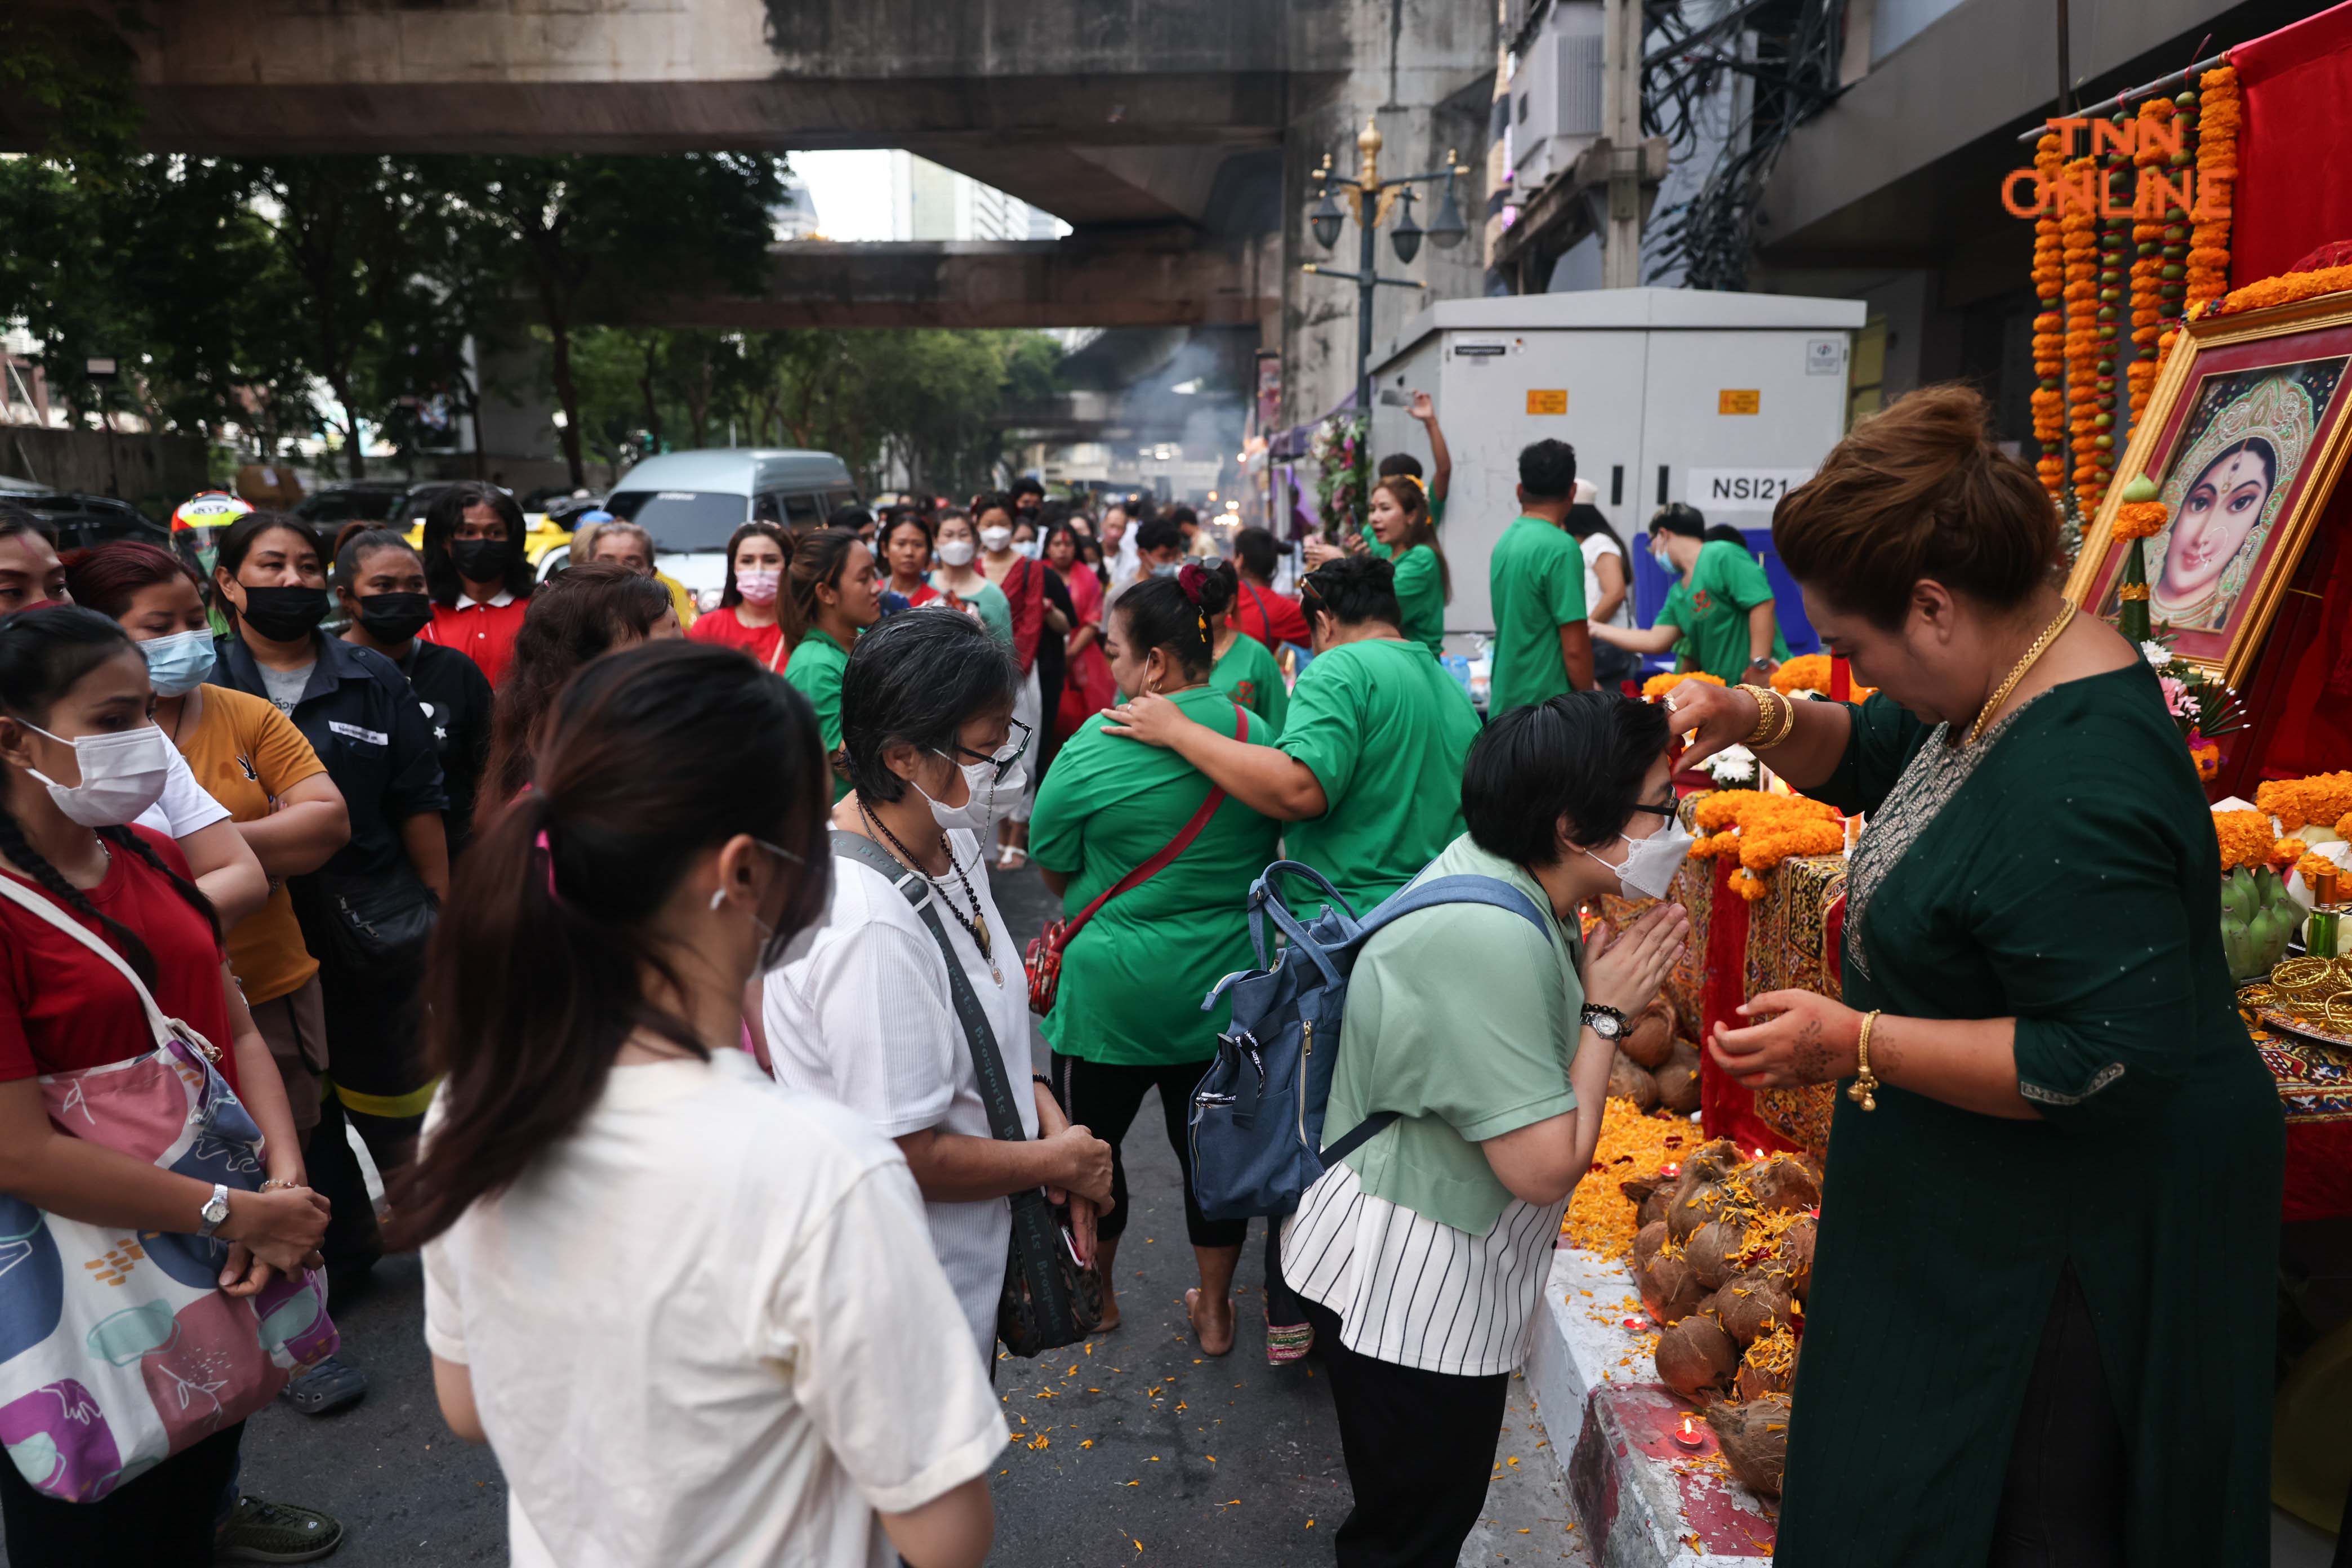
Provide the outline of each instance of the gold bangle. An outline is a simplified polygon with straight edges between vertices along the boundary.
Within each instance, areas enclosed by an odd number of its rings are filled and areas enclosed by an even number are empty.
[[[1779,699],[1780,725],[1774,734],[1763,743],[1766,750],[1775,748],[1785,742],[1791,735],[1796,725],[1798,706],[1793,698],[1776,691],[1775,696]]]
[[[1776,701],[1780,694],[1768,688],[1743,683],[1736,689],[1748,694],[1756,700],[1759,713],[1758,724],[1742,743],[1752,750],[1765,743],[1764,738],[1778,721],[1779,716]]]
[[[1859,1104],[1863,1111],[1874,1111],[1876,1105],[1874,1095],[1879,1081],[1870,1068],[1868,1058],[1869,1043],[1874,1024],[1881,1015],[1880,1010],[1873,1010],[1865,1014],[1862,1021],[1857,1046],[1857,1068],[1853,1083],[1847,1089],[1848,1098]]]

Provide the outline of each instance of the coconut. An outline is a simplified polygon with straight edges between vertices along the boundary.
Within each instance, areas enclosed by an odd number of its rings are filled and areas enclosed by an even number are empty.
[[[1632,1022],[1632,1027],[1620,1042],[1620,1049],[1642,1068],[1654,1070],[1665,1065],[1671,1056],[1675,1039],[1675,1016],[1672,1005],[1661,996],[1645,1011]]]
[[[1699,1281],[1710,1290],[1721,1287],[1738,1269],[1738,1259],[1747,1244],[1747,1227],[1734,1221],[1715,1220],[1701,1226],[1692,1232],[1683,1250]]]
[[[1751,1269],[1731,1276],[1711,1299],[1723,1327],[1744,1347],[1791,1321],[1790,1299],[1784,1278],[1760,1269]]]
[[[1709,1405],[1705,1414],[1736,1477],[1754,1491],[1765,1497],[1778,1498],[1781,1492],[1791,1406],[1789,1394],[1773,1393],[1738,1404],[1719,1403]]]
[[[1737,1378],[1737,1396],[1747,1401],[1771,1394],[1786,1394],[1791,1390],[1798,1352],[1797,1342],[1788,1328],[1779,1328],[1771,1333],[1759,1338],[1744,1355]]]
[[[1809,1297],[1818,1226],[1818,1222],[1808,1215],[1792,1223],[1781,1237],[1777,1254],[1779,1265],[1787,1277],[1791,1293],[1801,1300]]]
[[[1663,1249],[1653,1256],[1647,1267],[1640,1272],[1637,1279],[1644,1306],[1658,1322],[1670,1326],[1689,1315],[1706,1295],[1685,1260],[1675,1251]]]
[[[1818,1207],[1821,1198],[1818,1176],[1795,1156],[1782,1153],[1748,1168],[1744,1178],[1758,1209],[1799,1212]]]
[[[1618,1184],[1622,1194],[1638,1205],[1661,1187],[1666,1185],[1674,1178],[1668,1178],[1662,1170],[1646,1175],[1623,1179]]]
[[[1655,1361],[1662,1382],[1687,1398],[1696,1398],[1705,1390],[1721,1391],[1729,1386],[1738,1362],[1738,1349],[1717,1323],[1704,1315],[1693,1314],[1661,1333]]]
[[[1651,1072],[1633,1059],[1621,1048],[1613,1058],[1606,1090],[1607,1097],[1631,1100],[1644,1115],[1655,1110],[1660,1100],[1659,1086]]]
[[[1686,1115],[1699,1109],[1699,1058],[1697,1051],[1684,1041],[1677,1040],[1673,1044],[1666,1064],[1655,1070],[1663,1105],[1678,1114]]]
[[[1634,1238],[1632,1254],[1633,1266],[1637,1273],[1645,1268],[1667,1242],[1667,1230],[1662,1219],[1644,1225]]]
[[[1672,1237],[1678,1242],[1685,1242],[1696,1229],[1713,1220],[1728,1201],[1721,1187],[1712,1182],[1706,1182],[1686,1189],[1668,1205],[1666,1218]]]
[[[1671,1199],[1670,1190],[1662,1186],[1642,1201],[1637,1210],[1636,1225],[1645,1226],[1653,1223],[1664,1223]]]
[[[1684,1169],[1685,1179],[1714,1181],[1736,1173],[1747,1163],[1748,1157],[1731,1139],[1718,1138],[1705,1144],[1685,1162]]]

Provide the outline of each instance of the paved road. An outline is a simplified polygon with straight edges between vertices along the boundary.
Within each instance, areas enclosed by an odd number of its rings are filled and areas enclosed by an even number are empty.
[[[1033,1363],[1002,1360],[997,1374],[1015,1442],[998,1461],[996,1563],[1031,1568],[1160,1563],[1260,1568],[1329,1563],[1328,1535],[1347,1511],[1350,1495],[1326,1390],[1316,1360],[1276,1371],[1263,1361],[1263,1273],[1255,1230],[1237,1280],[1241,1335],[1229,1357],[1203,1359],[1187,1331],[1181,1296],[1194,1280],[1174,1159],[1161,1134],[1157,1106],[1146,1105],[1127,1144],[1135,1211],[1118,1259],[1124,1325],[1091,1345]],[[505,1486],[491,1454],[452,1437],[437,1417],[421,1333],[421,1278],[414,1257],[387,1260],[365,1295],[334,1307],[348,1354],[371,1374],[369,1397],[346,1414],[311,1421],[280,1404],[254,1418],[246,1447],[245,1487],[254,1494],[324,1508],[342,1518],[349,1534],[337,1568],[420,1568],[505,1562]],[[1588,1564],[1568,1517],[1545,1436],[1516,1387],[1484,1523],[1465,1549],[1463,1564]],[[1033,872],[996,877],[1004,918],[1024,942],[1046,917],[1047,899]]]

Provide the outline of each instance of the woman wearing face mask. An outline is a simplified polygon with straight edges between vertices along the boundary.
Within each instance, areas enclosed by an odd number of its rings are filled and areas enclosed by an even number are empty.
[[[1098,1226],[1108,1328],[1118,1321],[1113,1267],[1129,1211],[1125,1163],[1116,1153],[1150,1089],[1157,1086],[1167,1134],[1182,1170],[1187,1226],[1202,1284],[1186,1294],[1187,1315],[1205,1355],[1226,1354],[1235,1337],[1231,1284],[1248,1222],[1207,1220],[1192,1199],[1187,1118],[1191,1093],[1213,1057],[1214,1024],[1173,1000],[1206,994],[1222,975],[1254,966],[1242,889],[1276,857],[1278,829],[1171,751],[1139,752],[1089,724],[1074,736],[1039,795],[1034,845],[1043,878],[1071,915],[1094,905],[1132,872],[1174,845],[1175,857],[1146,879],[1102,901],[1066,947],[1056,1002],[1041,1028],[1054,1047],[1054,1088],[1070,1115],[1108,1138],[1113,1147],[1112,1208]],[[1112,607],[1106,639],[1110,669],[1125,697],[1157,696],[1194,723],[1234,742],[1264,746],[1266,729],[1211,682],[1212,637],[1231,584],[1193,563],[1173,579],[1148,579]]]
[[[900,1145],[925,1199],[933,1245],[960,1300],[980,1365],[992,1365],[1012,1226],[1009,1194],[1043,1186],[1056,1203],[1066,1195],[1080,1256],[1092,1257],[1095,1208],[1110,1198],[1111,1150],[1082,1127],[1073,1127],[1031,1068],[1026,982],[1020,952],[994,901],[981,849],[1003,804],[1023,790],[1029,736],[1010,720],[1015,678],[1010,657],[970,618],[931,606],[888,618],[858,640],[843,676],[841,724],[853,791],[834,808],[833,827],[877,847],[834,853],[834,897],[810,938],[764,981],[763,1023],[777,1080],[844,1103]],[[927,890],[947,945],[987,1025],[1025,1138],[1016,1142],[993,1139],[966,1032],[939,937],[909,904],[900,885],[910,875]],[[897,870],[887,876],[868,860],[877,853]]]
[[[1066,640],[1063,694],[1053,728],[1057,748],[1092,715],[1116,700],[1116,687],[1102,649],[1103,592],[1097,575],[1086,563],[1075,520],[1047,528],[1042,556],[1071,599],[1073,628]]]
[[[380,1169],[394,1170],[406,1160],[430,1091],[416,1046],[415,1002],[425,938],[448,881],[442,776],[430,729],[404,677],[382,655],[319,633],[330,602],[315,539],[296,518],[257,510],[238,518],[221,537],[213,586],[233,632],[216,645],[216,683],[273,701],[308,740],[344,799],[352,837],[322,867],[289,883],[308,950],[316,958],[334,1066],[333,1087],[308,1150],[312,1177],[335,1203],[336,1219],[324,1250],[338,1276],[365,1271],[379,1251],[373,1214],[344,1134],[345,1118],[362,1133]]]
[[[2061,596],[2059,520],[2031,470],[1998,448],[1980,395],[1951,384],[1913,393],[1858,426],[1775,511],[1773,540],[1827,646],[1879,691],[1863,703],[1792,702],[1769,689],[1684,684],[1669,696],[1675,730],[1697,732],[1689,761],[1745,742],[1791,784],[1871,819],[1850,862],[1841,998],[1787,990],[1756,996],[1707,1045],[1713,1064],[1752,1088],[1850,1081],[1837,1095],[1779,1537],[1784,1560],[1947,1565],[2259,1563],[2268,1560],[2271,1405],[2284,1139],[2276,1087],[2249,1042],[2219,936],[2220,869],[2210,810],[2153,673],[2136,647]]]
[[[672,605],[659,584],[614,564],[588,564],[558,572],[536,595],[518,642],[508,680],[498,692],[482,792],[477,802],[477,827],[529,786],[535,769],[534,749],[542,721],[562,688],[583,667],[605,654],[649,641],[680,638]]]
[[[1728,683],[1767,681],[1790,650],[1778,626],[1773,590],[1763,569],[1735,530],[1730,540],[1714,535],[1697,509],[1677,501],[1660,510],[1650,522],[1650,547],[1658,564],[1676,579],[1652,627],[1629,629],[1594,620],[1591,624],[1592,640],[1639,654],[1677,650],[1683,668],[1703,670]]]
[[[790,654],[789,635],[780,605],[783,573],[793,549],[791,538],[779,523],[755,520],[740,526],[730,538],[727,549],[727,570],[719,607],[697,618],[687,634],[692,640],[737,648],[772,672],[781,672]]]
[[[739,655],[667,640],[622,652],[585,668],[551,709],[532,789],[490,814],[468,855],[434,963],[431,1050],[443,1083],[422,1155],[392,1195],[404,1245],[424,1242],[427,1338],[441,1412],[458,1436],[492,1445],[509,1483],[509,1548],[518,1563],[599,1561],[867,1568],[901,1558],[919,1568],[977,1568],[993,1529],[985,1476],[1007,1436],[1003,1417],[961,1338],[961,1315],[929,1252],[916,1191],[899,1153],[840,1108],[766,1087],[736,1045],[745,988],[827,904],[824,766],[806,702]],[[625,1483],[658,1457],[659,1485]]]
[[[1007,651],[1013,647],[1012,609],[1003,594],[977,565],[977,536],[967,515],[953,510],[940,512],[936,526],[936,550],[940,564],[924,590],[909,596],[911,608],[937,603],[979,620]]]
[[[1453,1563],[1481,1512],[1509,1385],[1540,1303],[1563,1211],[1597,1144],[1616,1031],[1650,1003],[1689,934],[1681,908],[1662,904],[1614,940],[1580,941],[1578,906],[1600,896],[1662,891],[1691,843],[1676,821],[1664,710],[1619,695],[1578,691],[1505,712],[1479,734],[1461,784],[1465,832],[1421,873],[1495,878],[1525,895],[1528,910],[1447,903],[1400,916],[1364,943],[1349,985],[1325,1125],[1332,1142],[1380,1110],[1400,1117],[1323,1173],[1284,1224],[1282,1265],[1322,1344],[1355,1501],[1336,1542],[1341,1562]]]
[[[220,1281],[230,1295],[252,1296],[277,1272],[315,1262],[327,1204],[306,1187],[302,1154],[277,1070],[230,974],[215,916],[168,837],[125,825],[158,795],[172,742],[152,722],[148,664],[119,626],[89,609],[59,605],[24,612],[0,621],[0,870],[18,891],[51,903],[136,972],[165,1015],[183,1020],[219,1051],[215,1064],[263,1133],[266,1191],[229,1191],[75,1132],[97,1117],[53,1119],[41,1077],[81,1073],[150,1054],[153,1037],[137,991],[97,952],[16,901],[0,901],[0,1193],[19,1217],[29,1207],[136,1234],[211,1237],[228,1243]],[[312,1539],[331,1551],[341,1528],[328,1517],[241,1500],[216,1532],[236,1469],[242,1423],[197,1442],[92,1502],[67,1502],[34,1489],[24,1473],[37,1445],[23,1440],[16,1462],[0,1466],[0,1505],[10,1563],[26,1568],[76,1568],[89,1563],[184,1564],[241,1556],[286,1517],[304,1517]]]
[[[801,633],[785,676],[809,700],[816,714],[829,766],[841,747],[840,706],[841,678],[850,651],[860,635],[880,618],[880,600],[874,555],[852,530],[828,528],[803,539],[795,553],[790,577],[791,599]],[[845,774],[835,769],[832,797],[837,800],[849,790]]]
[[[523,550],[526,522],[513,497],[496,485],[467,480],[438,494],[428,510],[423,533],[422,559],[434,608],[432,622],[418,635],[471,658],[494,687],[503,680],[535,582],[535,573]]]
[[[1289,701],[1289,692],[1281,669],[1269,650],[1256,639],[1243,635],[1234,624],[1230,613],[1239,585],[1238,571],[1231,562],[1223,562],[1202,569],[1203,575],[1195,581],[1212,625],[1213,646],[1210,687],[1232,698],[1264,721],[1263,742],[1272,745],[1282,734]]]
[[[448,802],[442,816],[453,861],[469,837],[478,788],[488,754],[494,699],[491,684],[470,658],[420,637],[434,614],[421,559],[401,535],[357,521],[342,529],[334,545],[332,575],[340,607],[351,623],[342,640],[388,658],[407,679],[432,731]]]
[[[1069,626],[1068,616],[1048,600],[1043,566],[1013,547],[1016,510],[1012,497],[1000,492],[987,492],[974,498],[973,511],[981,551],[980,563],[989,580],[1002,591],[1010,608],[1013,655],[1022,676],[1013,716],[1033,734],[1048,709],[1045,688],[1046,643],[1052,643],[1057,678],[1049,701],[1058,709],[1060,642]],[[1015,869],[1027,863],[1026,837],[1030,806],[1026,796],[1013,802],[1001,818],[995,866],[1001,869]]]

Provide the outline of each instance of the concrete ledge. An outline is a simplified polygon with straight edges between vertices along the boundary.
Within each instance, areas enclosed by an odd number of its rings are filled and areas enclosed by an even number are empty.
[[[1703,1419],[1696,1426],[1707,1438],[1701,1452],[1687,1455],[1673,1440],[1694,1405],[1657,1382],[1645,1338],[1646,1318],[1628,1269],[1588,1252],[1565,1248],[1556,1251],[1541,1316],[1534,1326],[1526,1371],[1554,1454],[1568,1483],[1571,1505],[1600,1568],[1756,1568],[1772,1557],[1775,1525],[1758,1500],[1728,1475]]]

